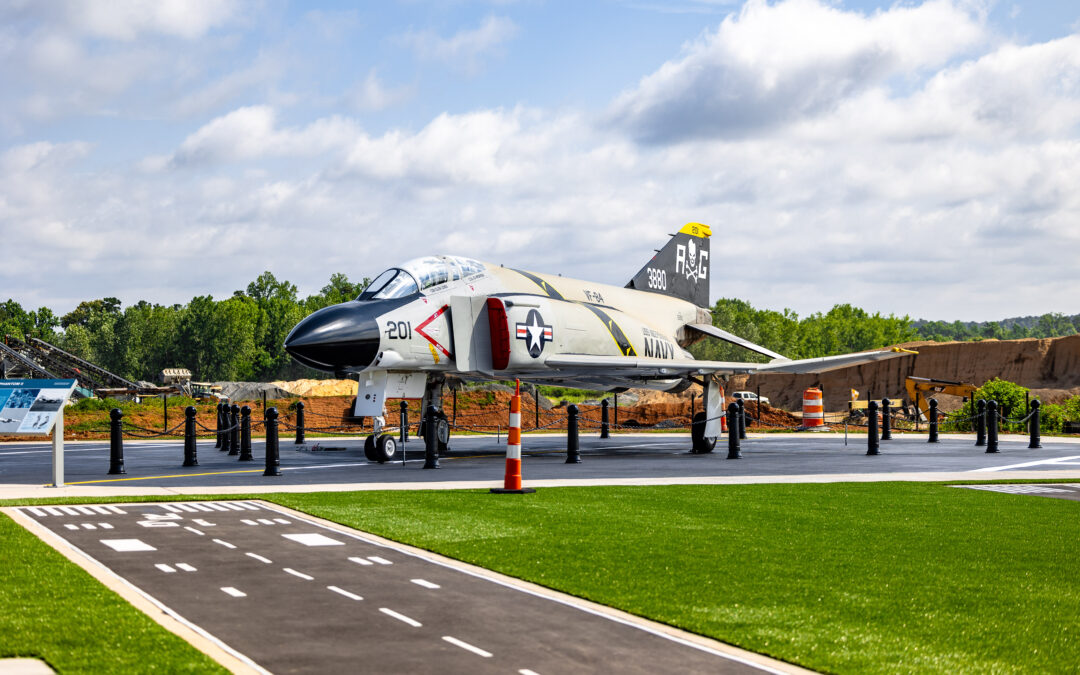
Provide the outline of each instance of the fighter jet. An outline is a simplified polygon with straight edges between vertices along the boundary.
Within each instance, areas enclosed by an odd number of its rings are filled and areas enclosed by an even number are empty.
[[[341,376],[358,374],[359,383],[354,415],[374,419],[374,432],[364,445],[368,458],[387,462],[398,451],[394,437],[383,433],[383,405],[388,398],[422,398],[424,406],[441,407],[440,394],[446,381],[511,380],[619,392],[634,387],[680,392],[695,383],[704,387],[705,410],[698,413],[692,426],[692,451],[711,452],[719,433],[723,407],[722,386],[727,376],[739,373],[816,373],[903,355],[894,351],[877,351],[795,361],[713,326],[709,309],[710,227],[688,222],[623,288],[496,265],[464,257],[442,255],[417,258],[381,272],[355,300],[321,309],[299,322],[286,339],[285,348],[300,363]],[[705,337],[727,341],[771,358],[767,364],[695,360],[686,348]],[[442,450],[449,434],[445,415],[439,414],[436,428]]]

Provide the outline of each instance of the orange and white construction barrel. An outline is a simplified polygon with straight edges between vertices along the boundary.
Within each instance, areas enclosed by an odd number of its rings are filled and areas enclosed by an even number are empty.
[[[805,428],[824,426],[824,418],[823,395],[822,391],[815,387],[804,390],[803,399],[802,426]]]
[[[492,488],[491,491],[497,493],[532,493],[534,489],[522,487],[521,458],[521,432],[520,409],[520,381],[516,381],[515,391],[511,399],[507,440],[506,463],[503,488]]]

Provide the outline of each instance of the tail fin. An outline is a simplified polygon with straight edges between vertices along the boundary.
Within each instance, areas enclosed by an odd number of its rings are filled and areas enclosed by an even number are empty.
[[[698,223],[688,223],[680,229],[646,266],[641,269],[625,287],[654,292],[680,298],[705,308],[709,308],[709,238],[712,232],[708,226]]]

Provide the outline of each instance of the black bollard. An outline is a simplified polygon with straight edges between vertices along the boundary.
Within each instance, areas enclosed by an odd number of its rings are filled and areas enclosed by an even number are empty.
[[[1041,448],[1041,404],[1038,398],[1031,402],[1031,418],[1029,423],[1030,439],[1028,449],[1034,449]]]
[[[230,432],[229,433],[229,450],[228,455],[232,456],[239,455],[240,448],[239,445],[240,438],[239,419],[240,406],[234,402],[230,407],[228,416]]]
[[[404,454],[404,446],[407,441],[408,415],[408,401],[402,400],[399,405],[400,414],[399,415],[399,436],[403,454]]]
[[[867,407],[868,427],[867,455],[879,455],[878,420],[878,402],[870,400]]]
[[[578,407],[572,404],[567,407],[568,418],[567,427],[567,458],[565,463],[580,463],[581,461],[579,450],[579,434]]]
[[[738,429],[738,420],[739,412],[738,405],[733,402],[728,406],[727,413],[728,437],[728,454],[727,459],[740,459],[741,457]]]
[[[892,416],[891,401],[887,398],[882,398],[881,419],[881,440],[892,440],[891,428]]]
[[[980,399],[977,403],[976,410],[976,447],[981,447],[985,446],[987,442],[986,437],[986,413],[987,403],[984,399]]]
[[[746,414],[744,399],[740,398],[736,400],[738,408],[738,434],[740,441],[746,439]]]
[[[425,411],[424,420],[425,460],[424,469],[436,469],[440,468],[437,455],[438,441],[436,428],[438,416],[435,406],[428,405]],[[404,455],[404,449],[402,451]]]
[[[938,408],[938,403],[936,399],[932,398],[929,401],[929,432],[928,443],[935,443],[939,442],[939,424],[938,417],[939,413]]]
[[[113,475],[126,473],[123,456],[122,423],[123,412],[119,408],[115,408],[110,411],[110,466],[108,474]]]
[[[296,405],[296,433],[294,445],[300,445],[305,443],[305,405],[302,401],[298,401]]]
[[[215,449],[222,449],[222,429],[224,426],[222,418],[223,413],[222,412],[223,403],[219,401],[216,407],[217,418],[216,421],[216,434]]]
[[[265,453],[265,467],[264,476],[282,476],[279,465],[278,411],[276,407],[271,407],[266,409],[264,415],[266,432]]]
[[[609,402],[606,398],[601,401],[601,425],[600,438],[605,439],[609,438]]]
[[[238,461],[253,461],[251,438],[251,408],[245,405],[241,409],[240,449]]]
[[[987,411],[986,426],[987,434],[986,453],[999,453],[998,442],[998,407],[996,401],[992,400],[987,403]]]
[[[192,406],[185,407],[184,446],[184,458],[183,467],[187,467],[198,466],[196,451],[196,408]]]
[[[230,408],[228,402],[222,402],[222,419],[220,436],[222,441],[221,451],[231,454],[231,431],[229,431],[230,423]]]

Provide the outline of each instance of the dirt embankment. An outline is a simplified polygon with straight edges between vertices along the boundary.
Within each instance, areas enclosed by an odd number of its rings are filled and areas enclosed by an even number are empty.
[[[797,410],[801,408],[802,391],[819,383],[823,387],[826,410],[837,410],[845,407],[852,389],[859,390],[861,399],[906,398],[905,379],[909,376],[927,377],[981,385],[994,377],[1014,382],[1031,389],[1045,402],[1054,403],[1080,393],[1080,334],[1060,338],[1009,340],[987,340],[979,342],[917,342],[899,345],[920,353],[877,363],[843,369],[819,375],[758,375],[733,377],[728,389],[756,391],[760,384],[760,393],[782,408]],[[941,402],[944,409],[955,407],[960,399],[947,398]]]

